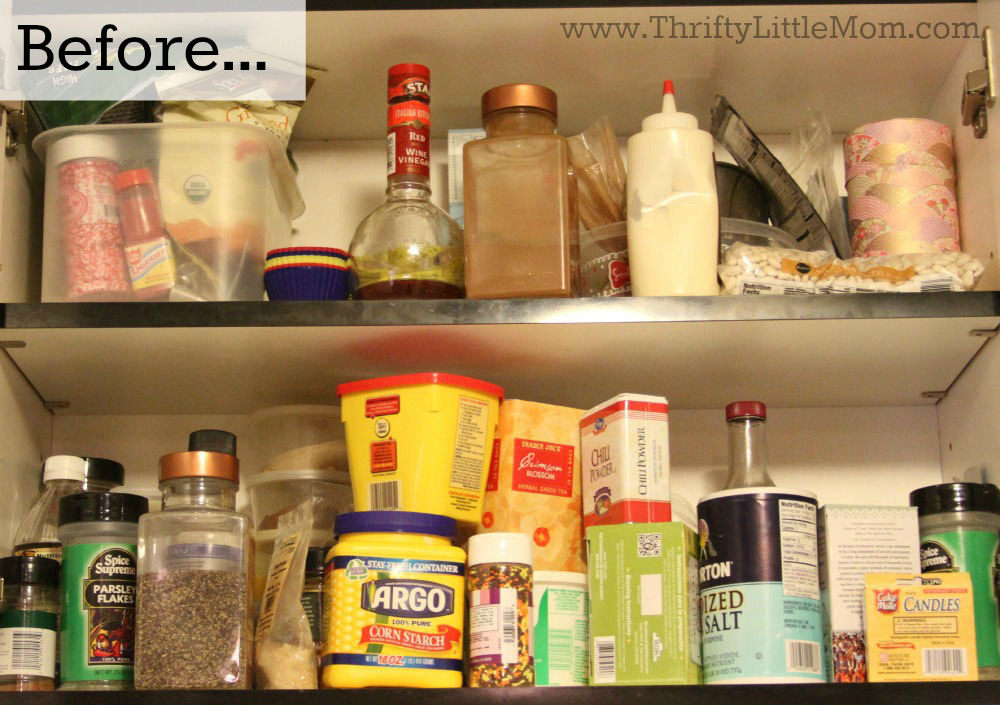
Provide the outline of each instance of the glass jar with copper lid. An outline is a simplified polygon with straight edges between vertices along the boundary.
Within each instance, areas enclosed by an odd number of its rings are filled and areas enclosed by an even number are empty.
[[[557,134],[557,95],[547,87],[531,84],[508,84],[488,90],[482,97],[482,114],[487,138],[466,143],[463,154],[464,168],[466,291],[468,298],[564,297],[573,295],[576,289],[578,257],[577,193],[571,170],[566,139]]]
[[[160,457],[159,484],[163,497],[162,512],[144,515],[139,526],[138,561],[138,594],[135,660],[135,685],[137,689],[248,689],[252,687],[252,664],[251,518],[235,510],[239,475],[235,436],[224,431],[204,430],[191,433],[188,450]]]

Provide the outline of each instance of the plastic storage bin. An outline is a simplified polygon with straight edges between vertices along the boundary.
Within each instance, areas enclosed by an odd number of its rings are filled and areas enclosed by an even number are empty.
[[[310,497],[314,498],[313,513],[313,530],[321,532],[327,537],[325,541],[311,544],[321,546],[331,544],[330,533],[333,521],[339,513],[351,510],[353,497],[348,473],[341,471],[304,469],[279,471],[263,473],[246,480],[245,485],[249,493],[255,532],[259,534],[263,531],[276,531],[279,517]]]
[[[262,300],[265,252],[290,238],[291,221],[305,209],[281,141],[260,128],[231,124],[179,125],[130,125],[61,127],[39,134],[33,144],[46,169],[42,293],[42,301],[215,300]]]
[[[626,221],[620,221],[580,232],[580,253],[581,297],[610,297],[631,296],[631,289],[628,262],[628,247]]]
[[[263,408],[250,415],[250,422],[252,431],[251,442],[259,471],[312,470],[348,470],[343,426],[340,420],[340,407],[333,405],[288,405]]]
[[[323,547],[333,544],[332,526],[337,515],[353,510],[353,499],[348,472],[306,469],[265,472],[248,479],[245,484],[249,494],[254,528],[255,550],[254,584],[256,599],[261,599],[266,582],[270,559],[274,549],[279,517],[309,498],[313,498],[313,527],[309,541],[311,546]]]

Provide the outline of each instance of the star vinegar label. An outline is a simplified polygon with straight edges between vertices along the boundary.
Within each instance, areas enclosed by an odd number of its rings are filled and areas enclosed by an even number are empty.
[[[388,126],[388,175],[414,175],[429,177],[430,118],[429,97],[429,81],[426,77],[413,75],[390,76],[390,81],[400,78],[399,82],[389,85]]]

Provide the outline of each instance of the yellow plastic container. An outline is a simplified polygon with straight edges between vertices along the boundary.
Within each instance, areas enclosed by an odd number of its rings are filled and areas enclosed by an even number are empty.
[[[395,510],[428,512],[475,524],[480,520],[503,388],[471,378],[439,373],[422,373],[351,382],[338,387],[345,426],[348,458],[356,511]]]
[[[324,635],[321,682],[322,688],[386,687],[417,687],[438,688],[461,687],[463,676],[463,635],[465,604],[465,551],[451,544],[457,523],[449,517],[403,511],[372,511],[340,514],[335,521],[336,545],[328,552],[323,589]]]

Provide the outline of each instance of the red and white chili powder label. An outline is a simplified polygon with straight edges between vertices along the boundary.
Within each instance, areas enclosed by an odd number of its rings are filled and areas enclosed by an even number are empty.
[[[585,413],[580,422],[584,525],[660,522],[670,521],[669,478],[668,403],[664,397],[629,394],[621,394]]]

